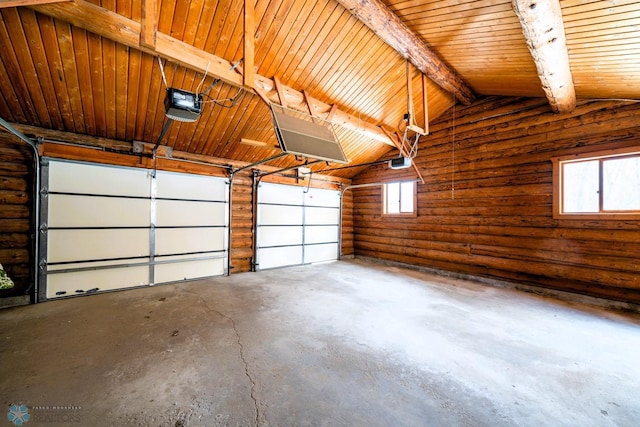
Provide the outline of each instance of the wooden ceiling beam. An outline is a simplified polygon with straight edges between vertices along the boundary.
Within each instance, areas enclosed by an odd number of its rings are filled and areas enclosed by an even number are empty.
[[[41,155],[48,155],[46,149],[59,145],[55,143],[70,143],[75,146],[67,149],[75,151],[82,150],[82,146],[89,148],[104,148],[125,155],[130,154],[139,158],[140,153],[134,152],[134,143],[122,141],[101,137],[96,137],[68,132],[49,129],[16,123],[9,123],[16,129],[29,137],[44,138],[44,144],[40,144]],[[234,168],[241,168],[251,164],[247,162],[192,153],[171,149],[171,159],[208,163],[214,166],[228,165]],[[346,185],[351,184],[351,179],[319,174],[314,174],[315,178],[323,181],[336,182]],[[265,165],[256,165],[254,168],[263,172],[272,172],[280,170],[280,167]],[[155,143],[142,142],[143,149],[145,154],[151,154],[155,147]],[[159,146],[166,150],[168,146]]]
[[[553,111],[557,113],[565,113],[572,112],[576,106],[576,96],[570,66],[561,8],[558,0],[512,0],[513,8],[520,21],[527,44],[536,66],[543,89]]]
[[[0,8],[17,7],[28,6],[53,3],[69,2],[73,0],[2,0],[0,3]]]
[[[29,6],[40,13],[54,18],[121,44],[155,56],[161,56],[186,68],[218,78],[230,85],[253,91],[253,88],[245,87],[243,75],[233,70],[230,62],[179,40],[161,32],[156,32],[155,48],[140,45],[141,24],[135,21],[84,0],[70,2]],[[363,121],[359,118],[337,109],[332,117],[332,123],[364,135],[378,142],[393,146],[393,142],[374,124]],[[273,102],[279,102],[274,80],[255,73],[255,90],[262,90],[262,95]],[[288,107],[304,112],[308,110],[303,93],[282,84]],[[315,110],[328,116],[333,106],[309,97]]]
[[[437,54],[427,46],[425,42],[409,29],[404,22],[380,0],[338,0],[339,3],[374,32],[379,37],[443,89],[455,95],[456,99],[466,105],[470,104],[475,98],[473,92],[451,68],[443,62]]]

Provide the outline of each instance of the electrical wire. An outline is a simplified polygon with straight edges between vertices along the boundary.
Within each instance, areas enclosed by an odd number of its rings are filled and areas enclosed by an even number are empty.
[[[204,95],[208,94],[214,87],[222,82],[222,80],[218,78],[213,80],[209,87],[208,87],[200,94]],[[236,62],[237,63],[232,64],[231,71],[235,70],[242,62],[242,58]]]
[[[208,61],[203,78],[202,79],[196,90],[196,95],[198,95],[203,84],[208,74],[208,70],[210,65],[210,61]]]
[[[372,166],[380,164],[386,163],[391,159],[387,159],[385,160],[381,160],[360,164],[352,165],[334,168],[326,169],[324,169],[316,172],[319,173],[331,171],[335,171],[359,167]]]
[[[168,90],[169,88],[166,78],[166,77],[163,64],[162,63],[160,56],[157,56],[158,62],[160,67],[161,73],[166,89]]]
[[[235,106],[243,99],[247,92],[244,89],[240,88],[234,97],[228,98],[219,99],[215,99],[207,94],[205,93],[201,93],[205,97],[209,99],[207,100],[203,99],[202,103],[214,103],[224,108],[231,108]]]
[[[307,174],[309,175],[308,180],[307,186],[305,190],[303,191],[305,194],[309,192],[312,178],[313,172],[314,171],[311,171]]]

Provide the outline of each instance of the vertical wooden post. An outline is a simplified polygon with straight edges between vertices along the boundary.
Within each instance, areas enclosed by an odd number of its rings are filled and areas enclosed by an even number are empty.
[[[424,125],[423,127],[424,135],[427,135],[429,132],[429,128],[428,105],[428,96],[427,91],[428,79],[427,77],[423,72],[422,77],[423,102],[423,107]]]
[[[243,47],[244,53],[244,65],[243,82],[244,86],[253,88],[255,85],[255,68],[254,64],[255,60],[255,25],[254,0],[244,0],[244,43]]]
[[[315,116],[316,115],[313,107],[310,100],[310,97],[307,91],[305,90],[303,90],[303,96],[306,104],[308,108],[309,113],[311,116]]]
[[[140,46],[148,48],[155,49],[156,45],[156,33],[157,29],[156,12],[156,0],[142,0],[141,5],[142,5],[141,20]]]
[[[280,103],[283,107],[287,108],[287,104],[286,102],[284,89],[280,81],[277,77],[274,77],[274,83],[276,91],[277,92]]]
[[[407,112],[409,115],[409,119],[406,125],[410,125],[415,123],[414,110],[413,103],[412,86],[411,71],[410,64],[409,60],[406,60],[406,71],[407,93]]]

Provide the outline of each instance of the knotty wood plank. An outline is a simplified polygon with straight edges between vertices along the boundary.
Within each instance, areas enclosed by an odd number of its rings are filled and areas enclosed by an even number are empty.
[[[3,16],[6,30],[6,38],[0,36],[0,43],[4,43],[3,52],[6,52],[9,59],[5,64],[10,76],[20,100],[26,104],[33,106],[34,115],[28,119],[33,123],[51,127],[52,123],[38,79],[37,72],[32,60],[29,50],[29,46],[21,22],[21,18],[17,9],[4,9],[1,11]]]
[[[77,133],[84,133],[86,132],[80,85],[78,77],[78,64],[76,63],[72,32],[69,25],[56,20],[55,24],[56,38],[58,42],[60,59],[62,63],[62,67],[64,78],[64,82],[72,118],[73,126],[68,128]]]
[[[107,117],[105,107],[103,68],[102,45],[101,37],[91,33],[87,33],[89,60],[91,75],[91,92],[93,96],[92,102],[94,107],[95,121],[95,134],[99,136],[106,137],[107,133]]]
[[[19,101],[18,97],[13,89],[13,85],[7,73],[4,63],[0,59],[0,90],[2,105],[2,111],[1,116],[7,120],[26,122],[26,117],[23,110],[23,104]]]
[[[268,49],[269,55],[261,62],[261,71],[267,75],[272,75],[281,74],[280,70],[284,68],[295,52],[292,48],[294,41],[299,34],[305,22],[309,17],[314,3],[300,2],[293,1],[284,3],[280,8],[275,21],[272,25],[270,30],[273,32],[273,38],[268,43]],[[292,23],[288,25],[277,24],[283,22]]]
[[[203,10],[205,6],[205,2],[201,0],[194,0],[189,2],[188,14],[185,23],[185,28],[181,39],[186,43],[193,45],[196,37],[201,18],[203,15]],[[206,23],[201,24],[206,26]]]
[[[128,82],[129,75],[128,71],[129,63],[129,48],[120,44],[115,44],[115,65],[114,69],[115,85],[115,96],[114,100],[115,118],[113,126],[115,130],[112,134],[115,139],[126,140],[127,122],[127,116],[130,112],[127,108],[128,100],[127,100],[129,81]]]
[[[114,42],[106,39],[102,39],[102,50],[103,56],[102,60],[103,64],[102,68],[103,74],[104,96],[106,127],[106,136],[112,139],[116,137],[117,129],[116,104],[116,92],[117,80],[126,79],[126,74],[119,76],[116,75],[116,47]]]
[[[52,86],[55,91],[55,97],[61,118],[61,124],[65,130],[75,131],[75,125],[65,78],[65,71],[62,62],[61,54],[54,22],[51,18],[40,15],[36,17],[40,28],[44,54],[46,58],[46,64],[40,72],[44,73],[46,69],[50,73]],[[55,108],[55,104],[49,104],[49,108]],[[47,84],[43,78],[43,83]]]

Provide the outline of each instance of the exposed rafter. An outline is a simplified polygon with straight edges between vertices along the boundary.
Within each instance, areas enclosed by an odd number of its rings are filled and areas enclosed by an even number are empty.
[[[192,70],[210,75],[236,87],[244,87],[243,76],[234,71],[230,62],[163,33],[156,32],[155,48],[140,45],[141,24],[118,14],[83,0],[76,0],[72,2],[31,6],[35,11],[68,23],[116,42],[152,55],[158,55]],[[364,121],[341,110],[336,110],[330,121],[347,129],[360,133],[378,142],[393,146],[393,144],[380,128],[374,124]],[[308,108],[303,93],[282,84],[282,90],[290,108],[306,112]],[[262,90],[264,96],[274,102],[279,102],[274,80],[255,73],[255,90]],[[328,117],[332,109],[332,105],[310,98],[316,111]]]
[[[0,3],[0,8],[17,7],[51,3],[68,2],[72,0],[2,0]]]
[[[438,55],[427,46],[425,42],[414,33],[402,22],[398,16],[379,0],[337,0],[353,15],[368,27],[386,43],[393,48],[433,81],[445,90],[454,94],[457,99],[464,104],[469,104],[476,98],[470,88],[456,75],[454,71],[442,61]]]
[[[570,66],[561,8],[558,0],[512,0],[513,8],[520,21],[527,44],[536,65],[537,71],[544,91],[554,112],[563,113],[574,111],[576,104],[576,96]]]

